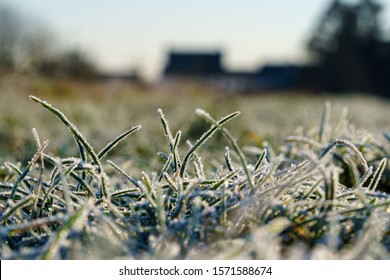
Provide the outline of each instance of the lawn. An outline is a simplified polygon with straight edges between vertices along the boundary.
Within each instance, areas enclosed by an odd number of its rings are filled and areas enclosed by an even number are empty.
[[[217,93],[203,88],[144,88],[115,83],[82,83],[10,76],[0,81],[0,154],[1,174],[0,217],[1,259],[108,259],[114,258],[191,259],[213,258],[218,259],[388,259],[390,255],[390,192],[389,159],[390,142],[389,101],[370,96],[352,94],[340,96],[322,94],[282,93],[240,95]]]

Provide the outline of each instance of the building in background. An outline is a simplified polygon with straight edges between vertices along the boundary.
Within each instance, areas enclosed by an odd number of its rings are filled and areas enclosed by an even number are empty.
[[[339,93],[348,92],[374,93],[390,99],[390,39],[383,28],[380,15],[384,7],[374,0],[363,0],[352,2],[333,0],[318,22],[307,44],[307,48],[310,59],[310,63],[306,65],[276,64],[270,64],[260,67],[258,71],[249,72],[245,71],[230,71],[224,68],[222,63],[223,57],[220,51],[207,53],[187,52],[169,52],[167,64],[163,73],[163,80],[174,82],[192,81],[223,90],[235,92],[252,91],[286,91],[305,90],[317,92]]]
[[[283,90],[293,90],[302,86],[304,74],[307,67],[305,66],[286,64],[271,64],[265,65],[255,71],[230,71],[223,66],[223,57],[222,52],[218,51],[206,52],[199,52],[193,51],[189,52],[181,51],[172,51],[168,53],[167,61],[162,74],[164,83],[184,84],[195,83],[218,90],[233,92],[274,91]]]

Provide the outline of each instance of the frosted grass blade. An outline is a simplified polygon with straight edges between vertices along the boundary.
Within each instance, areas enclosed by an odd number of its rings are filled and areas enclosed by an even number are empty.
[[[203,110],[197,108],[196,113],[202,117],[207,121],[221,128],[222,133],[226,139],[230,142],[238,156],[241,162],[242,167],[246,175],[249,186],[252,191],[254,190],[254,186],[253,184],[252,177],[248,169],[248,164],[246,159],[242,151],[234,137],[232,136],[228,130],[220,126],[212,116]],[[241,112],[237,112],[236,111],[237,115]]]
[[[185,171],[186,166],[188,161],[193,153],[205,143],[223,124],[238,116],[241,112],[236,112],[231,114],[230,114],[217,122],[206,132],[202,135],[194,145],[195,146],[191,147],[184,157],[183,160],[182,165],[180,169],[180,177],[182,177],[183,178]]]
[[[381,179],[383,173],[386,167],[387,163],[387,159],[385,158],[383,158],[380,162],[378,167],[373,176],[368,187],[369,190],[374,191],[376,190]]]
[[[106,145],[97,155],[98,158],[101,159],[112,149],[128,136],[134,132],[138,131],[142,127],[139,125],[128,130],[120,135],[115,139]]]
[[[102,170],[101,164],[99,158],[95,152],[94,152],[93,148],[82,135],[78,130],[74,124],[70,122],[66,116],[59,110],[47,102],[42,100],[37,97],[33,96],[30,96],[30,99],[40,104],[45,108],[54,114],[57,118],[61,120],[64,124],[71,132],[81,143],[86,149],[89,154],[96,165],[98,165],[100,170]]]

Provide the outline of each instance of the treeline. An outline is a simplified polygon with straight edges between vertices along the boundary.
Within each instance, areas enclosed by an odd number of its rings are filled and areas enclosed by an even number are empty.
[[[312,33],[306,50],[311,59],[308,64],[300,67],[300,75],[292,75],[294,80],[288,90],[301,90],[339,93],[344,92],[354,92],[375,93],[390,98],[390,41],[388,32],[384,28],[383,21],[381,17],[384,7],[375,0],[359,0],[354,2],[339,0],[331,0],[328,9],[324,11]],[[112,77],[100,74],[94,60],[86,53],[78,49],[65,49],[57,44],[56,38],[46,25],[22,15],[11,8],[0,4],[0,75],[16,71],[34,73],[50,77],[66,77],[74,79],[91,79],[101,77]],[[139,75],[128,74],[120,76],[116,75],[115,78],[139,80]],[[284,79],[278,74],[279,79]]]
[[[338,0],[334,0],[320,19],[317,27],[314,31],[308,45],[309,52],[312,56],[312,63],[314,67],[310,68],[307,79],[311,87],[321,91],[334,92],[358,92],[375,93],[390,98],[390,44],[389,37],[383,25],[381,14],[385,8],[375,0],[362,0],[351,3]]]
[[[56,37],[48,27],[37,19],[23,15],[10,7],[0,3],[0,76],[11,72],[34,73],[51,77],[65,77],[75,79],[93,79],[100,75],[97,67],[95,63],[88,55],[88,54],[77,48],[64,48],[58,45]]]

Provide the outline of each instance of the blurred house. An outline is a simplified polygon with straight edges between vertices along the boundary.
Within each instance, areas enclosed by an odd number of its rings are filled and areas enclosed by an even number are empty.
[[[172,51],[169,54],[168,62],[164,70],[164,77],[180,77],[184,78],[187,77],[191,78],[200,77],[205,77],[216,76],[220,75],[224,72],[223,68],[221,64],[221,60],[222,54],[219,52],[176,52]]]
[[[163,80],[176,83],[186,81],[192,81],[196,83],[222,90],[234,92],[253,91],[285,91],[306,90],[320,92],[338,93],[349,92],[374,93],[390,99],[390,40],[383,27],[380,16],[383,6],[375,0],[366,0],[352,1],[332,0],[315,27],[307,47],[311,60],[310,64],[304,65],[272,64],[264,65],[257,71],[231,71],[223,67],[222,61],[223,57],[220,51],[206,53],[196,52],[170,52],[166,66],[163,73]]]
[[[305,65],[287,64],[266,64],[260,68],[259,73],[259,77],[261,77],[262,85],[264,90],[291,90],[295,89],[300,88],[304,85],[304,79],[305,75],[309,68],[310,67]]]
[[[163,81],[176,84],[187,83],[196,83],[219,90],[231,92],[275,91],[278,90],[291,90],[299,87],[303,81],[304,72],[307,67],[298,65],[283,64],[273,65],[274,64],[265,65],[256,71],[231,71],[225,68],[222,62],[223,58],[222,53],[218,51],[210,52],[179,52],[173,51],[168,54],[167,63],[163,72]]]

